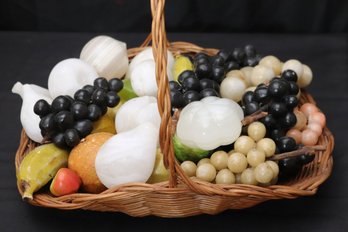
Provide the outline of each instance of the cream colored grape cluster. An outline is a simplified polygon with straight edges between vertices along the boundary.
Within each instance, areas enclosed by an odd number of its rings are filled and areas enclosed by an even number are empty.
[[[211,157],[202,159],[196,164],[191,161],[184,161],[181,166],[185,173],[190,177],[195,177],[203,181],[212,182],[218,184],[243,184],[267,186],[276,183],[279,172],[279,168],[277,163],[266,159],[274,155],[275,154],[276,146],[275,142],[271,139],[265,138],[266,132],[265,126],[259,122],[254,122],[249,125],[247,130],[248,136],[243,135],[238,138],[234,144],[234,149],[229,152],[221,151],[214,152]]]

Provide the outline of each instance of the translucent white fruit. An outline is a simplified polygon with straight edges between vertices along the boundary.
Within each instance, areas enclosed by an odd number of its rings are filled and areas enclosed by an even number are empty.
[[[147,96],[140,97],[134,98],[125,102],[119,109],[116,115],[115,120],[115,126],[117,130],[117,133],[124,132],[132,129],[136,127],[145,122],[149,122],[153,124],[157,128],[159,129],[161,120],[158,110],[157,104],[157,100],[155,97]]]
[[[253,122],[248,126],[248,130],[247,130],[249,137],[251,137],[256,142],[265,137],[266,133],[266,128],[263,123],[256,121],[257,122]]]
[[[145,60],[137,65],[133,70],[131,73],[130,77],[132,88],[136,94],[136,95],[141,96],[152,96],[156,97],[158,88],[157,85],[155,73],[155,61],[153,60]]]
[[[257,142],[256,148],[259,150],[263,150],[266,156],[266,157],[270,157],[274,155],[275,154],[276,146],[275,142],[272,139],[268,138],[263,138]]]
[[[116,40],[111,37],[107,36],[97,36],[90,40],[83,48],[80,55],[80,59],[86,62],[95,68],[99,76],[104,77],[108,79],[117,78],[122,78],[125,74],[127,70],[129,61],[128,59],[127,48],[126,43]]]
[[[96,157],[95,164],[96,172],[99,179],[107,188],[111,188],[121,184],[133,182],[146,182],[149,177],[150,177],[154,167],[156,155],[156,150],[158,139],[158,129],[150,123],[144,123],[139,126],[131,130],[121,133],[115,135],[105,142],[99,150]]]
[[[248,87],[251,85],[251,79],[253,68],[254,67],[247,66],[239,70],[244,74],[244,77]]]
[[[259,63],[260,65],[269,67],[273,69],[275,75],[280,75],[282,67],[280,60],[277,57],[270,55],[262,58]]]
[[[254,170],[255,179],[260,183],[264,183],[262,184],[269,183],[273,178],[274,174],[272,168],[266,163],[262,163],[258,165],[257,165],[255,169]]]
[[[201,180],[209,182],[211,182],[215,179],[216,175],[216,170],[212,164],[206,163],[199,166],[198,167],[196,171],[196,177]]]
[[[240,173],[244,171],[247,168],[248,164],[246,157],[241,153],[235,152],[229,156],[227,166],[228,164],[228,169],[234,173]]]
[[[221,170],[226,168],[227,167],[228,155],[225,151],[216,151],[211,155],[210,160],[211,164],[217,169],[215,170]]]
[[[23,102],[22,103],[20,118],[22,126],[29,138],[34,141],[38,143],[42,142],[43,138],[41,134],[41,130],[39,127],[40,117],[34,113],[33,109],[35,104],[38,100],[42,99],[46,100],[51,105],[52,100],[49,94],[48,90],[36,85],[30,84],[23,84],[18,82],[12,87],[12,92],[17,94],[21,96]]]
[[[75,92],[80,89],[84,86],[90,84],[88,85],[93,85],[93,81],[98,77],[98,75],[94,68],[85,62],[79,59],[74,58],[70,58],[62,61],[55,65],[50,74],[48,80],[48,89],[50,94],[52,98],[54,98],[60,95],[68,95],[73,97]]]
[[[236,152],[239,152],[245,155],[250,151],[248,150],[250,150],[256,146],[256,145],[253,139],[248,136],[240,136],[236,141],[234,145],[234,148]]]
[[[261,163],[265,162],[266,155],[265,154],[263,151],[264,150],[260,150],[253,148],[247,154],[247,160],[249,165],[253,167],[255,167]]]
[[[139,53],[132,59],[130,63],[126,74],[126,78],[130,78],[133,71],[138,65],[144,61],[149,60],[155,61],[154,60],[152,49],[151,47],[148,47],[143,50],[143,51]],[[175,62],[175,61],[174,57],[170,51],[167,51],[167,73],[169,80],[172,80],[173,78],[172,73],[172,69]]]
[[[246,88],[246,84],[245,83],[242,79],[235,77],[226,77],[222,82],[220,86],[220,93],[223,98],[228,98],[236,102],[239,102],[241,99],[244,93]]]
[[[185,162],[181,163],[181,167],[185,173],[186,175],[190,177],[195,176],[197,168],[197,166],[194,162],[190,161],[183,161]]]
[[[209,158],[205,158],[201,159],[197,164],[197,168],[198,167],[203,164],[207,163],[211,163]]]
[[[248,168],[244,170],[241,175],[240,180],[242,184],[257,185],[258,182],[257,181],[254,174],[254,170],[252,168]]]
[[[260,65],[256,65],[258,66],[255,66],[252,72],[251,78],[251,82],[253,86],[257,86],[259,84],[264,83],[268,83],[274,76],[275,78],[275,74],[272,68],[266,66]]]
[[[279,173],[279,167],[277,163],[273,161],[269,161],[271,160],[264,162],[269,165],[273,172],[273,179],[277,178]]]
[[[227,99],[223,99],[216,97],[208,97],[198,101],[192,102],[185,107],[183,109],[178,120],[176,134],[181,143],[191,148],[198,148],[204,150],[212,150],[222,145],[232,144],[240,135],[242,127],[240,106],[231,100]]]
[[[295,71],[299,79],[302,76],[303,72],[303,68],[302,63],[297,60],[293,59],[291,59],[287,61],[283,64],[282,71],[282,72],[289,69],[294,71],[294,73]]]
[[[215,182],[217,183],[215,184],[234,184],[235,182],[235,177],[233,173],[229,170],[227,169],[221,169],[216,176]]]
[[[311,82],[313,77],[312,69],[311,71],[310,67],[304,64],[303,65],[303,71],[302,76],[299,77],[297,83],[298,84],[300,88],[304,88],[308,86]]]

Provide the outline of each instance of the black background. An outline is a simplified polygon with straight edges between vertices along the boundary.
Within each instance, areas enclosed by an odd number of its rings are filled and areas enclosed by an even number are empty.
[[[2,0],[0,6],[0,94],[1,124],[0,143],[0,231],[136,231],[140,230],[165,231],[335,231],[348,231],[348,158],[346,153],[348,149],[347,136],[348,65],[347,4],[343,1],[206,1],[167,1],[167,19],[168,31],[174,32],[191,31],[197,33],[191,34],[169,34],[169,40],[182,40],[196,43],[202,46],[230,49],[250,43],[255,45],[261,54],[274,54],[283,60],[296,58],[310,66],[314,73],[314,81],[308,89],[326,115],[329,127],[335,135],[334,168],[332,175],[320,188],[316,196],[290,200],[279,200],[266,202],[252,208],[243,210],[230,210],[214,216],[204,215],[181,219],[164,219],[155,217],[135,218],[119,213],[105,213],[85,211],[65,211],[35,207],[22,202],[16,188],[14,161],[15,152],[18,146],[21,126],[19,118],[21,101],[19,97],[9,93],[15,81],[37,84],[47,88],[47,77],[53,66],[62,59],[79,56],[81,48],[90,38],[101,33],[106,33],[127,43],[128,47],[138,46],[146,36],[151,22],[148,1],[109,1],[103,0],[85,1],[21,0],[7,1]],[[235,32],[248,32],[248,34],[239,34]]]
[[[297,33],[335,33],[348,32],[348,1],[341,0],[214,0],[166,0],[166,20],[168,32],[248,32]],[[151,19],[149,0],[38,0],[0,0],[0,30],[60,31],[79,32],[149,32]]]

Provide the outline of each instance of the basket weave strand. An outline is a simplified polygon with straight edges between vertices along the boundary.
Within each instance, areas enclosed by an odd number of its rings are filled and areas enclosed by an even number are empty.
[[[153,20],[151,33],[140,47],[128,49],[128,55],[130,60],[152,42],[152,46],[156,63],[156,76],[159,89],[158,94],[158,107],[162,119],[160,131],[160,141],[161,149],[165,154],[164,158],[167,166],[170,170],[170,180],[165,182],[155,184],[137,183],[124,184],[107,190],[99,194],[77,193],[59,197],[52,196],[47,189],[40,190],[29,203],[39,206],[68,210],[81,209],[99,211],[121,212],[138,217],[149,215],[154,215],[162,217],[183,217],[201,214],[216,214],[227,209],[239,209],[251,207],[262,202],[273,199],[291,199],[303,196],[309,196],[315,194],[318,188],[329,176],[332,170],[333,160],[331,156],[334,144],[333,136],[327,127],[324,128],[323,133],[320,137],[318,144],[326,146],[326,151],[317,151],[314,161],[303,167],[297,177],[289,182],[265,187],[239,184],[225,185],[219,185],[200,181],[195,178],[187,178],[174,156],[171,138],[172,121],[170,115],[170,102],[167,77],[167,57],[166,48],[175,54],[204,52],[211,55],[215,54],[217,50],[212,48],[206,49],[191,43],[183,42],[168,43],[166,36],[164,24],[164,0],[151,0],[151,5]],[[15,160],[16,172],[24,156],[38,145],[29,139],[23,129]],[[314,100],[307,92],[303,91],[300,100],[300,104],[307,102],[315,104]],[[18,185],[19,194],[24,195],[20,185]]]

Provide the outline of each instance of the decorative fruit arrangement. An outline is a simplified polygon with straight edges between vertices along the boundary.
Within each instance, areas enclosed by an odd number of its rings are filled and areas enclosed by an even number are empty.
[[[157,105],[157,86],[155,72],[155,62],[151,48],[146,48],[135,56],[129,63],[126,44],[107,36],[98,36],[89,41],[81,51],[80,59],[72,58],[59,62],[52,70],[48,78],[48,89],[29,84],[16,83],[11,91],[22,96],[21,122],[28,137],[40,145],[25,156],[17,173],[18,184],[24,192],[23,198],[32,199],[32,195],[51,180],[50,191],[56,197],[81,191],[96,194],[119,185],[135,182],[157,183],[168,180],[169,174],[163,163],[163,155],[159,147],[159,131],[161,120]],[[231,52],[221,50],[213,56],[203,53],[174,55],[167,50],[167,69],[174,126],[173,140],[175,155],[187,176],[216,184],[243,184],[268,186],[297,175],[302,166],[312,162],[314,158],[313,152],[324,148],[316,145],[326,122],[325,115],[314,105],[307,103],[299,106],[300,89],[309,85],[312,80],[312,73],[310,68],[296,60],[289,60],[283,63],[274,56],[261,57],[251,44],[242,49],[236,48]]]

